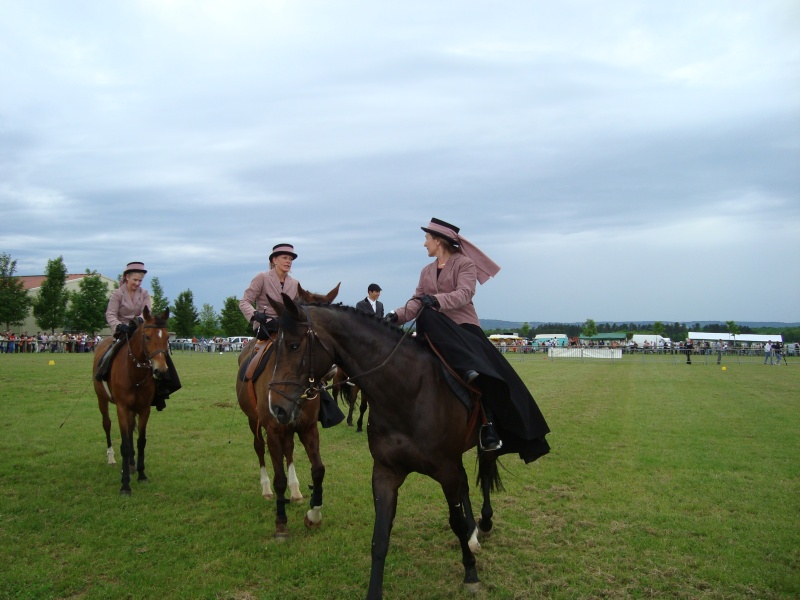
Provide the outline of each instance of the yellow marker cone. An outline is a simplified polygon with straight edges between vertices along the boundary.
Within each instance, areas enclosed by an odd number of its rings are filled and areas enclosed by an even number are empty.
[[[725,366],[721,367],[722,372],[723,371],[725,371],[728,369],[726,368],[728,367]]]
[[[48,364],[50,365],[48,366],[51,366],[55,365],[55,361],[54,360],[50,360]]]

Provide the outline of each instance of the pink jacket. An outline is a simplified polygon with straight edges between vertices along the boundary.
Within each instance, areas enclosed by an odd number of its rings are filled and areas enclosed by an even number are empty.
[[[434,295],[440,305],[440,311],[458,324],[470,324],[481,326],[472,299],[476,290],[477,270],[473,261],[458,251],[450,256],[437,279],[437,260],[423,268],[414,296]],[[421,302],[417,300],[410,300],[405,307],[395,310],[398,317],[398,324],[403,324],[415,318],[421,309]]]
[[[255,312],[262,312],[273,318],[278,316],[266,298],[270,297],[277,302],[283,305],[282,292],[294,300],[298,298],[298,281],[287,275],[282,287],[276,272],[272,269],[256,275],[244,293],[239,305],[240,309],[245,317],[249,322]],[[254,329],[258,329],[258,323],[254,323]]]
[[[132,297],[128,291],[124,283],[121,287],[113,291],[109,299],[108,306],[106,312],[106,319],[112,331],[116,330],[116,326],[123,323],[126,324],[135,318],[141,316],[145,306],[152,310],[151,300],[148,291],[140,287],[136,291]]]

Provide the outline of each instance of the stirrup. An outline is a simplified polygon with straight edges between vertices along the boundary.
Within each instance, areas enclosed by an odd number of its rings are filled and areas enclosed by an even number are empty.
[[[492,441],[484,446],[483,440],[484,436],[484,432],[492,431],[493,427],[493,422],[489,422],[483,425],[482,424],[479,434],[479,446],[482,451],[496,451],[501,449],[503,445],[503,441],[496,437],[493,438],[493,439],[497,441]]]

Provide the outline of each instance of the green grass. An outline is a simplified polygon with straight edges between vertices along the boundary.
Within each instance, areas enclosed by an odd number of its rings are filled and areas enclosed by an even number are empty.
[[[714,365],[686,365],[672,361],[551,361],[534,356],[511,360],[536,397],[552,429],[552,453],[529,466],[510,456],[503,459],[506,492],[494,496],[495,530],[477,557],[482,586],[476,598],[795,598],[800,596],[800,440],[799,369],[730,364],[724,372]],[[260,497],[257,463],[245,418],[234,404],[235,355],[178,353],[173,357],[185,385],[149,423],[147,454],[148,484],[133,484],[132,497],[119,496],[119,470],[105,465],[105,441],[90,381],[90,355],[0,355],[0,598],[208,598],[212,599],[359,598],[367,594],[373,514],[370,485],[371,462],[365,436],[343,425],[321,432],[326,471],[323,528],[309,533],[301,522],[308,503],[289,507],[290,541],[274,541],[274,504]],[[449,527],[441,490],[432,480],[413,474],[402,488],[386,569],[386,598],[448,599],[462,596],[460,553]],[[298,471],[304,491],[309,481],[308,461],[298,444]],[[119,437],[115,421],[112,431],[119,461]],[[472,473],[474,453],[464,458]]]

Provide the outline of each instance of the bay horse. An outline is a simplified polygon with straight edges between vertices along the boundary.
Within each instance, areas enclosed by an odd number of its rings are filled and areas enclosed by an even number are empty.
[[[355,383],[351,381],[343,369],[337,368],[332,380],[332,396],[337,402],[340,395],[348,407],[347,425],[352,427],[354,410],[357,402],[359,406],[359,413],[356,432],[362,432],[364,416],[367,408],[367,400],[362,392],[360,403],[358,403],[358,396],[361,388]]]
[[[296,421],[289,425],[280,423],[270,414],[268,406],[268,394],[274,360],[271,355],[263,371],[254,384],[255,404],[250,396],[247,385],[239,375],[243,363],[249,360],[255,350],[257,339],[253,338],[243,348],[238,360],[239,366],[236,379],[236,391],[238,404],[247,417],[249,426],[253,436],[253,446],[259,462],[262,496],[269,501],[276,496],[276,528],[274,537],[278,539],[288,539],[288,521],[285,509],[286,500],[285,496],[287,485],[290,492],[290,502],[301,502],[304,498],[301,492],[293,458],[295,433],[303,445],[311,465],[312,490],[311,507],[304,519],[306,527],[315,528],[321,525],[322,494],[325,469],[319,449],[319,433],[317,425],[319,409],[319,394],[307,403]],[[332,302],[338,294],[340,283],[327,294],[323,295],[311,293],[299,287],[299,298],[304,302]],[[265,461],[265,446],[268,450],[273,468],[275,492],[273,493]],[[325,374],[331,371],[333,365],[329,364]]]
[[[169,371],[166,359],[169,334],[168,330],[169,308],[159,315],[152,314],[146,305],[142,315],[144,320],[129,337],[124,347],[120,348],[112,360],[109,381],[98,381],[92,377],[107,442],[107,461],[109,465],[116,464],[110,431],[109,403],[115,404],[121,439],[121,452],[123,464],[121,471],[121,495],[131,495],[130,478],[132,472],[138,472],[138,482],[146,482],[145,461],[146,431],[157,379],[168,377]],[[113,337],[105,337],[94,351],[93,374],[109,346],[115,341]],[[133,446],[133,433],[137,426],[137,416],[138,422],[137,450]]]
[[[462,453],[476,446],[479,429],[468,418],[473,415],[449,387],[440,360],[419,341],[404,334],[402,330],[375,317],[347,306],[298,305],[285,296],[283,306],[272,303],[279,316],[279,334],[274,353],[275,364],[269,395],[269,410],[280,423],[290,425],[300,419],[312,395],[311,389],[332,363],[339,365],[359,384],[369,403],[368,442],[373,459],[372,486],[375,514],[371,551],[371,571],[367,599],[382,598],[384,569],[400,486],[412,471],[431,477],[441,485],[449,511],[449,524],[459,541],[465,573],[463,582],[469,591],[477,591],[479,583],[474,552],[480,546],[469,543],[479,527],[482,533],[491,532],[493,512],[489,492],[502,488],[497,466],[496,453],[478,449],[478,478],[483,495],[480,523],[476,526],[469,497],[469,483],[462,461]]]

